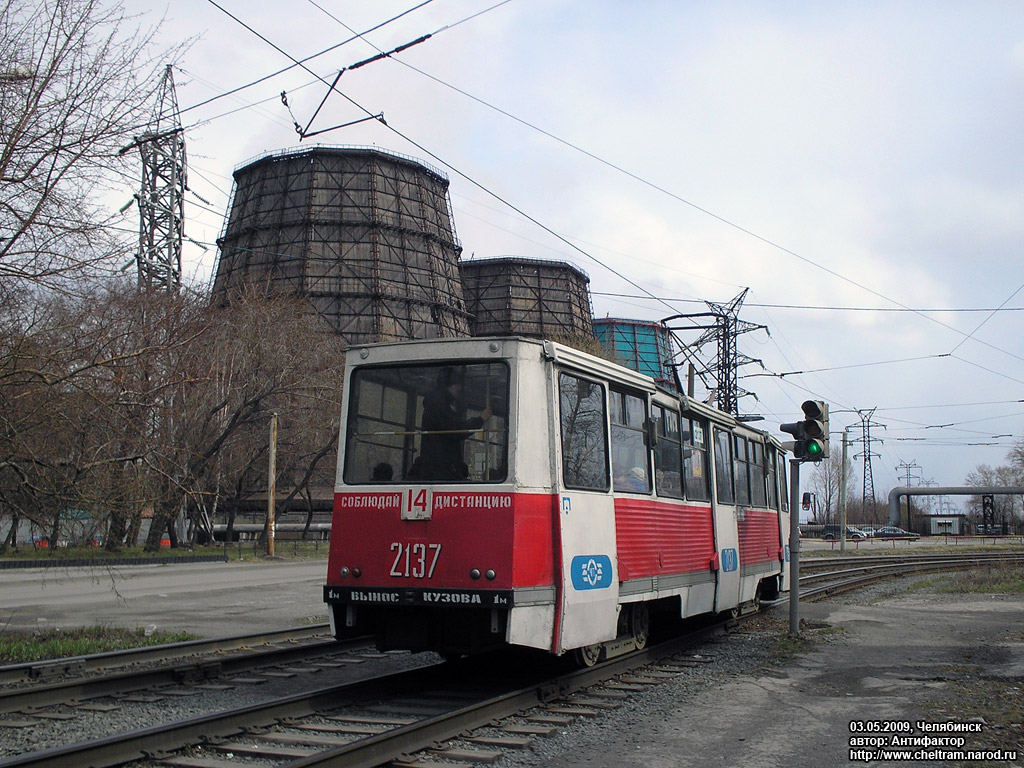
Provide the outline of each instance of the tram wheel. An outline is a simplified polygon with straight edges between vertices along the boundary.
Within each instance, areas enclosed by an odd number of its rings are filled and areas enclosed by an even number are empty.
[[[648,606],[644,603],[637,603],[632,605],[630,613],[630,630],[636,650],[641,650],[645,647],[648,641],[650,628],[650,614]]]
[[[593,644],[579,648],[574,651],[575,658],[579,666],[588,668],[594,666],[599,660],[601,654],[602,648],[601,644]]]

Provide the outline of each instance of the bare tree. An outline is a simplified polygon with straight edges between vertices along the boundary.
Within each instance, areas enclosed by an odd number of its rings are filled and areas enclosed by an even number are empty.
[[[0,285],[5,292],[18,283],[66,287],[68,278],[79,277],[98,265],[109,266],[113,257],[127,254],[107,227],[99,199],[127,169],[117,152],[144,128],[152,109],[150,101],[158,81],[156,74],[169,54],[152,54],[153,30],[139,31],[120,4],[91,0],[4,0],[0,5]]]
[[[206,307],[196,296],[142,295],[125,282],[92,287],[88,294],[77,296],[51,295],[3,305],[4,331],[0,337],[0,512],[7,508],[16,520],[23,516],[45,530],[54,544],[62,534],[62,520],[90,519],[100,531],[112,530],[107,542],[119,546],[125,529],[153,495],[137,468],[148,451],[155,409],[170,384],[167,359],[194,344],[202,329],[198,316]]]
[[[815,464],[809,484],[818,499],[820,522],[838,522],[840,511],[840,491],[842,484],[842,479],[845,475],[847,487],[847,499],[851,499],[852,483],[849,460],[844,475],[841,454],[833,452],[828,459]]]
[[[280,415],[277,483],[287,497],[311,500],[313,488],[330,489],[338,422],[344,355],[340,338],[322,332],[298,298],[267,299],[255,293],[236,297],[229,308],[210,307],[205,297],[186,290],[177,295],[141,293],[126,279],[95,286],[86,297],[51,294],[48,298],[0,306],[0,392],[0,515],[12,522],[3,548],[13,545],[19,519],[28,518],[55,544],[79,524],[79,535],[103,533],[108,550],[134,543],[144,514],[153,516],[146,549],[157,549],[166,535],[177,545],[174,521],[188,520],[190,539],[209,536],[218,505],[232,515],[241,507],[266,500],[267,426],[272,411]]]

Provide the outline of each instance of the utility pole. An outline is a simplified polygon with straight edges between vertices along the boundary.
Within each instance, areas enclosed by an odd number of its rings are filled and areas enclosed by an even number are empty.
[[[799,637],[799,561],[800,539],[799,527],[800,475],[800,460],[791,457],[790,462],[790,509],[791,513],[789,538],[790,554],[790,596],[789,603],[790,635]]]
[[[266,526],[267,555],[272,558],[275,554],[275,538],[276,488],[276,451],[278,420],[278,413],[271,413],[268,471],[267,519]]]
[[[845,534],[848,518],[847,513],[847,467],[848,445],[848,431],[849,427],[844,427],[842,434],[842,443],[840,475],[839,500],[840,514],[840,529],[844,534],[841,538],[841,551],[845,551],[846,547],[846,538]]]

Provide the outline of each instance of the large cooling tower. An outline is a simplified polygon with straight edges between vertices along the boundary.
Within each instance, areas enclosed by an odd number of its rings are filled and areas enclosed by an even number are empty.
[[[593,320],[595,334],[602,347],[612,355],[615,361],[652,378],[659,384],[671,390],[677,390],[672,336],[667,327],[658,322],[612,318]]]
[[[233,294],[251,286],[262,292],[303,296],[328,328],[352,343],[469,335],[458,264],[461,247],[456,239],[448,198],[448,181],[442,172],[410,158],[372,148],[315,147],[263,155],[240,166],[234,173],[234,188],[228,216],[219,244],[221,252],[214,284],[214,300],[226,304]]]
[[[472,336],[519,335],[532,337],[569,339],[593,336],[593,328],[588,276],[581,270],[567,262],[511,257],[461,261],[460,268]]]

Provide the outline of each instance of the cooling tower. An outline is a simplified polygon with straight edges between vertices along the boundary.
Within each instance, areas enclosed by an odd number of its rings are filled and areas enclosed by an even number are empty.
[[[670,330],[660,323],[646,321],[609,318],[593,320],[594,331],[602,347],[613,355],[614,361],[653,378],[660,385],[677,392],[672,341]]]
[[[227,303],[232,295],[251,286],[271,294],[302,295],[328,328],[351,343],[469,335],[458,264],[461,247],[456,239],[448,197],[448,180],[443,173],[411,158],[373,148],[320,146],[263,155],[240,166],[234,173],[234,188],[225,227],[218,244],[221,251],[213,289],[215,302]]]
[[[589,278],[583,271],[565,262],[514,257],[461,261],[460,268],[467,310],[471,316],[470,327],[473,336],[519,335],[532,337],[569,339],[593,336]]]

